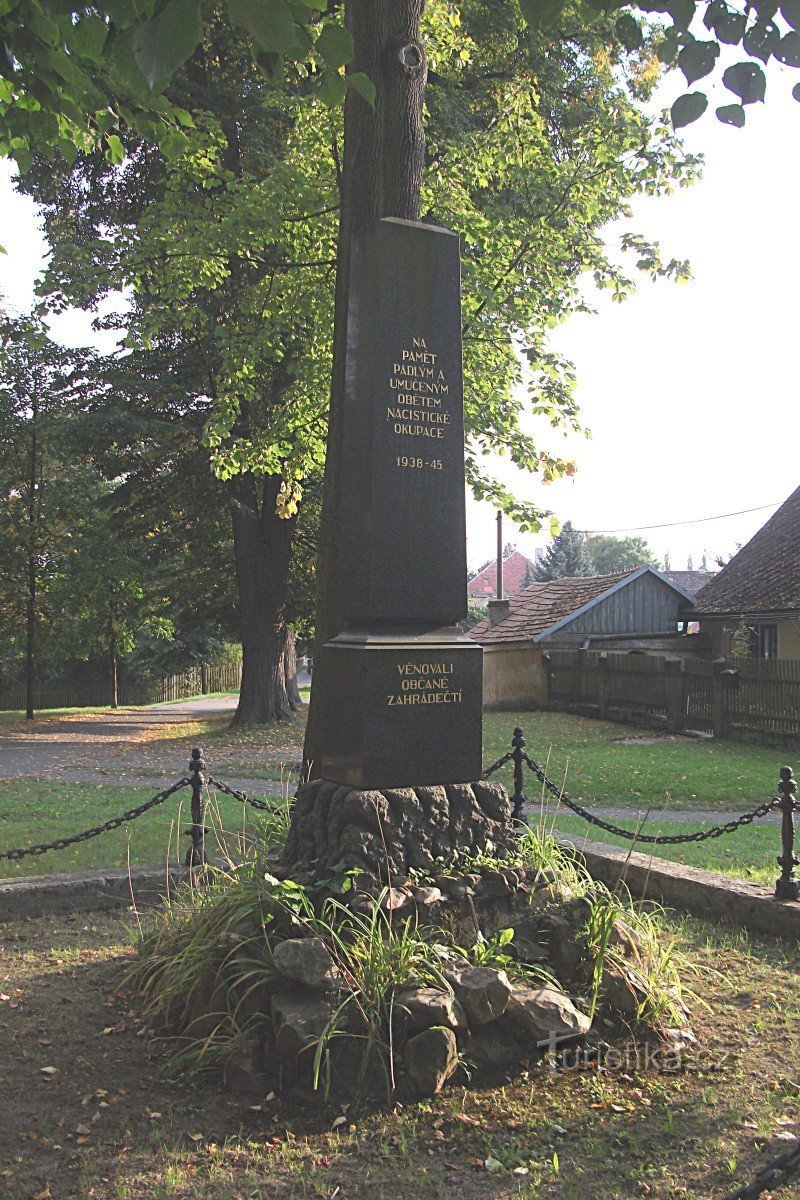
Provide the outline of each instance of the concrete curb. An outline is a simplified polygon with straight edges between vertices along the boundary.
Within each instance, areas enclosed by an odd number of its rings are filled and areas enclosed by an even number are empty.
[[[585,863],[592,876],[611,887],[623,880],[634,897],[652,899],[674,909],[687,911],[702,918],[740,925],[754,932],[793,941],[800,941],[800,902],[775,900],[772,889],[719,873],[711,872],[599,843],[561,836],[557,839],[561,844],[570,847]]]
[[[153,868],[113,869],[67,874],[28,877],[0,882],[0,922],[77,911],[129,908],[134,904],[144,907],[158,903],[185,875],[183,869],[162,867]]]
[[[800,902],[775,901],[771,889],[722,875],[605,845],[561,836],[558,840],[582,858],[593,877],[613,888],[622,878],[631,893],[707,919],[741,925],[757,933],[800,942]],[[0,922],[78,911],[131,908],[133,901],[140,907],[155,905],[186,876],[184,869],[161,867],[107,870],[48,876],[35,876],[0,882]]]

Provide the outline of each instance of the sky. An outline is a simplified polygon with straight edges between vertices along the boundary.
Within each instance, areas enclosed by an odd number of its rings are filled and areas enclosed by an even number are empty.
[[[661,243],[665,255],[690,259],[694,279],[682,285],[642,278],[635,296],[619,306],[602,293],[592,297],[598,314],[574,316],[554,334],[554,345],[577,365],[577,398],[592,439],[560,439],[545,429],[541,439],[550,449],[576,458],[577,475],[547,486],[500,467],[519,493],[552,510],[560,520],[590,531],[641,531],[661,562],[667,554],[674,570],[727,557],[746,542],[800,482],[795,461],[799,438],[800,244],[796,227],[800,189],[800,104],[790,97],[797,74],[779,67],[770,73],[766,105],[750,105],[745,129],[722,126],[713,115],[714,97],[707,115],[684,132],[688,148],[706,156],[703,180],[670,196],[638,199],[630,227]],[[31,201],[13,192],[9,167],[0,161],[0,241],[7,253],[0,257],[0,293],[17,311],[27,310],[47,251]],[[468,561],[473,568],[493,555],[496,542],[495,511],[468,498]],[[90,340],[86,314],[66,314],[53,323],[53,335],[72,345]],[[507,519],[504,538],[529,554],[548,542],[548,533],[521,535]],[[672,75],[661,90],[666,104],[681,86]],[[718,520],[706,519],[750,509],[760,510]],[[607,237],[613,245],[623,229],[611,229]]]

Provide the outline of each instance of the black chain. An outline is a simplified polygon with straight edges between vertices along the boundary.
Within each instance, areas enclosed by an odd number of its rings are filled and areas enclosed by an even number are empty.
[[[207,780],[208,784],[214,787],[222,793],[236,799],[243,804],[249,805],[258,810],[262,811],[273,812],[274,806],[266,802],[247,795],[247,793],[232,788],[228,785],[209,776]]]
[[[606,821],[572,800],[555,784],[548,778],[544,770],[526,754],[522,758],[549,792],[574,813],[593,825],[606,831],[628,840],[650,844],[665,845],[673,845],[694,842],[700,842],[734,832],[743,827],[764,816],[780,804],[780,800],[773,799],[723,825],[682,835],[648,835],[625,829]]]
[[[781,1187],[800,1170],[800,1140],[795,1145],[769,1162],[750,1183],[725,1196],[723,1200],[758,1200],[763,1192]]]
[[[513,752],[508,752],[483,772],[483,778],[487,778],[502,767],[514,757]]]
[[[19,848],[0,852],[0,860],[18,861],[28,856],[39,856],[51,850],[65,848],[71,845],[86,841],[134,820],[153,808],[163,803],[173,794],[191,783],[187,776],[181,779],[163,792],[159,793],[147,801],[99,825],[72,836],[60,838],[47,843],[38,844],[25,848]]]

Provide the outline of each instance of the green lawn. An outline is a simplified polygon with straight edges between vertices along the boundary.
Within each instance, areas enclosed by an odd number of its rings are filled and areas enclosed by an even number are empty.
[[[0,780],[0,851],[49,841],[85,830],[145,801],[158,790],[158,784],[147,789],[85,784],[49,782],[27,779]],[[183,832],[190,826],[190,792],[187,788],[129,824],[85,842],[19,861],[0,860],[0,879],[101,868],[147,865],[181,861],[190,842]],[[234,837],[254,812],[233,799],[213,793],[207,824],[215,828],[221,828]]]
[[[579,847],[583,840],[600,842],[638,851],[648,855],[734,876],[764,885],[774,884],[780,872],[775,860],[781,850],[780,825],[775,823],[754,823],[733,833],[699,843],[689,843],[677,846],[654,846],[643,843],[633,844],[629,841],[592,827],[579,817],[570,815],[547,819],[547,827],[570,836]],[[694,822],[661,824],[656,820],[647,824],[647,833],[675,835],[687,834],[703,827]],[[633,822],[616,822],[624,827],[635,829],[637,824]],[[536,818],[530,817],[531,823],[535,826]]]
[[[780,766],[788,762],[799,774],[797,753],[728,742],[660,737],[653,744],[623,745],[621,738],[655,736],[641,729],[561,713],[539,712],[531,713],[486,713],[484,720],[484,766],[488,766],[510,748],[510,741],[517,719],[524,729],[529,757],[546,767],[549,777],[574,798],[590,804],[648,809],[693,810],[714,809],[736,811],[751,809],[776,793]],[[526,782],[527,795],[533,800],[538,794],[538,784],[529,772]],[[507,768],[496,776],[509,787],[512,774]]]
[[[623,745],[620,738],[648,736],[644,731],[567,714],[520,713],[531,757],[546,765],[550,777],[585,804],[655,810],[647,829],[658,831],[658,812],[663,808],[686,811],[687,825],[669,825],[668,832],[686,832],[698,826],[689,824],[691,809],[746,811],[773,794],[786,753],[731,743],[660,738],[650,745]],[[78,832],[147,799],[158,787],[142,788],[13,779],[0,781],[0,851]],[[131,824],[88,842],[17,863],[0,861],[0,877],[127,865],[152,865],[183,857],[187,844],[189,790],[185,791]],[[681,849],[657,848],[658,855],[771,884],[777,872],[773,862],[780,849],[777,826],[752,825],[739,833]],[[512,713],[485,714],[483,764],[488,765],[507,750],[517,717]],[[247,744],[255,762],[258,745],[294,758],[303,735],[301,719],[276,734],[248,732]],[[221,825],[234,832],[242,828],[243,810],[235,801],[218,796]],[[558,829],[577,836],[613,841],[576,817],[558,817]],[[526,774],[526,793],[534,805],[542,792],[531,773]],[[238,738],[219,725],[214,736],[221,747]],[[507,767],[495,777],[511,788],[512,772]],[[223,780],[234,771],[230,764],[218,773]],[[182,726],[173,726],[170,736],[179,736]]]

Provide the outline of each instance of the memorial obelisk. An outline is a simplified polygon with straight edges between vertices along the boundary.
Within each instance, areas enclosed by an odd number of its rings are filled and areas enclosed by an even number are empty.
[[[364,229],[353,242],[349,309],[342,502],[339,517],[339,607],[345,630],[324,647],[319,773],[323,778],[358,788],[389,788],[468,782],[481,776],[482,665],[480,649],[456,628],[467,612],[463,403],[459,242],[455,233],[428,224],[385,218]]]
[[[299,788],[284,857],[287,871],[307,863],[323,877],[348,869],[383,883],[480,851],[505,852],[514,839],[508,796],[500,785],[481,781],[482,650],[456,626],[467,612],[464,442],[459,241],[452,231],[419,222],[384,217],[361,229],[353,240],[349,297],[341,500],[338,515],[338,606],[343,628],[320,652],[317,777]]]

